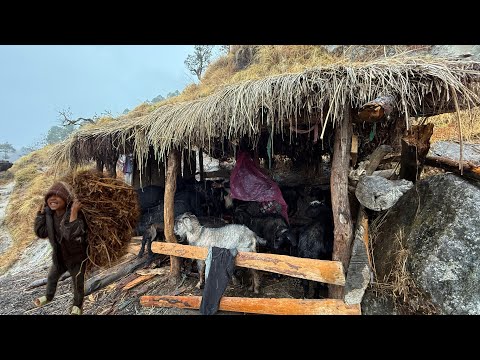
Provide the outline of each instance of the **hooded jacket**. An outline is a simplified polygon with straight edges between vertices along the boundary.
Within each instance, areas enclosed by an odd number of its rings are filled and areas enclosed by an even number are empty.
[[[67,206],[66,210],[60,221],[60,233],[55,232],[53,215],[55,216],[49,207],[45,206],[44,213],[38,211],[35,219],[34,230],[36,234],[39,238],[48,238],[53,250],[52,253],[52,259],[54,264],[70,267],[70,265],[77,264],[81,262],[87,258],[87,230],[84,216],[80,211],[76,220],[70,222],[71,206]]]

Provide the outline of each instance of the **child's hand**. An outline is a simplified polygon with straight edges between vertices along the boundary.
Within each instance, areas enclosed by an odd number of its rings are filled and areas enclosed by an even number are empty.
[[[78,213],[78,210],[80,210],[82,206],[82,204],[78,199],[74,199],[71,209],[72,212]]]
[[[42,213],[42,214],[46,211],[44,211],[46,203],[44,201],[40,206],[38,211]]]

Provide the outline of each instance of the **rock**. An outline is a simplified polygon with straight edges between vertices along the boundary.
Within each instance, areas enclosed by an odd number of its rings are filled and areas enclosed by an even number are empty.
[[[428,156],[434,156],[450,158],[450,159],[458,161],[460,160],[460,145],[454,142],[440,141],[431,145]],[[463,159],[469,161],[478,166],[480,166],[480,144],[463,144]]]
[[[370,286],[369,288],[367,288],[363,297],[361,305],[361,309],[362,315],[397,315],[394,305],[393,299],[387,296],[378,298]]]
[[[360,203],[367,208],[376,211],[380,211],[388,209],[394,205],[403,194],[413,187],[413,182],[404,179],[398,180],[388,180],[379,176],[371,175],[373,176],[364,176],[360,178],[356,188],[355,194]]]
[[[13,163],[9,162],[10,161],[0,160],[0,172],[5,171],[7,170],[13,166]]]
[[[405,270],[418,289],[437,309],[440,314],[480,314],[480,187],[478,183],[471,183],[453,174],[441,174],[417,182],[416,186],[408,192],[389,210],[377,232],[374,251],[374,259],[378,282],[384,282],[395,267],[396,258],[401,250],[406,255]]]

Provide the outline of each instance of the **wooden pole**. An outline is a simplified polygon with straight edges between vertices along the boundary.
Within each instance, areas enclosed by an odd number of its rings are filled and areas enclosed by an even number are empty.
[[[180,164],[180,153],[178,150],[172,149],[168,156],[168,165],[166,179],[164,201],[164,233],[167,242],[174,243],[178,243],[174,233],[174,197],[176,190],[176,180],[177,170]],[[177,257],[171,256],[170,263],[171,264],[170,271],[170,282],[176,283],[180,277],[180,259]]]
[[[351,117],[351,110],[348,104],[346,104],[343,113],[343,118],[338,121],[335,127],[335,132],[334,149],[332,163],[330,183],[334,224],[334,243],[332,260],[342,261],[344,269],[348,269],[351,251],[351,245],[353,237],[353,232],[351,214],[348,196],[348,175],[349,171],[352,130]],[[329,297],[339,299],[343,298],[343,287],[329,285]]]
[[[239,252],[235,259],[235,265],[252,269],[271,272],[299,278],[331,284],[341,285],[345,285],[345,281],[344,270],[341,262],[315,259],[301,258],[289,256],[263,253],[245,252]],[[159,242],[152,242],[152,252],[167,255],[171,255],[186,258],[205,260],[209,250],[205,247],[201,247],[171,243]],[[138,253],[140,246],[139,244],[133,244],[128,248],[134,253]]]
[[[424,165],[425,159],[430,148],[430,138],[433,133],[434,124],[430,123],[429,124],[412,126],[412,128],[408,131],[407,135],[402,138],[402,149],[400,173],[399,178],[409,180],[415,183],[419,177]]]
[[[355,229],[352,249],[352,253],[347,273],[347,277],[344,292],[344,300],[346,304],[360,304],[366,288],[370,282],[372,266],[369,253],[368,238],[368,218],[363,206],[360,205],[357,216],[357,220]],[[386,145],[381,145],[369,156],[369,164],[366,169],[366,176],[372,175],[386,154],[393,152],[393,147]]]
[[[280,298],[253,298],[231,297],[222,297],[219,304],[219,310],[224,311],[261,314],[280,315],[361,315],[361,309],[359,305],[345,305],[342,300],[332,299],[302,299]],[[140,303],[142,306],[163,307],[173,307],[187,309],[199,309],[201,302],[201,296],[140,296]]]
[[[432,156],[425,158],[425,165],[441,168],[445,170],[450,171],[462,176],[476,180],[480,180],[480,167],[469,161],[464,160],[462,164],[462,168],[463,174],[461,174],[460,165],[458,161],[452,159],[441,157]]]

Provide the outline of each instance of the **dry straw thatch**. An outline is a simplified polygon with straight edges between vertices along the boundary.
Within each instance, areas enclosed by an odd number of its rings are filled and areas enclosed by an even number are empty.
[[[85,170],[77,172],[73,172],[62,179],[72,185],[76,196],[82,203],[82,211],[85,216],[88,228],[88,260],[87,271],[96,267],[104,267],[111,266],[126,253],[140,214],[140,208],[137,195],[133,188],[120,180],[106,177],[101,173],[89,170]]]
[[[330,121],[334,126],[347,107],[355,109],[377,97],[389,94],[395,98],[397,111],[406,119],[412,116],[440,114],[454,110],[453,96],[458,98],[459,108],[473,108],[480,104],[478,81],[480,80],[480,62],[426,57],[418,58],[392,57],[365,63],[344,63],[318,68],[311,68],[301,72],[271,76],[256,80],[249,80],[223,87],[212,94],[200,99],[159,106],[151,112],[131,120],[127,119],[79,130],[54,150],[54,161],[67,161],[71,166],[90,161],[103,151],[101,147],[110,147],[122,152],[128,149],[134,152],[140,165],[147,157],[149,145],[153,145],[158,157],[164,158],[171,148],[200,146],[207,150],[211,149],[213,139],[225,138],[232,140],[245,136],[255,139],[264,129],[280,132],[300,124],[319,120],[323,130]]]

